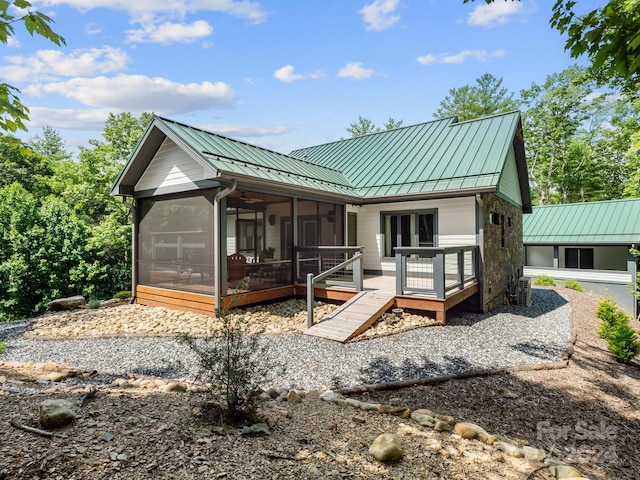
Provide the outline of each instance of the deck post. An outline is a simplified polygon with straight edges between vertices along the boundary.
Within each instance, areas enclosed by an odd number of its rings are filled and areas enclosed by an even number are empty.
[[[353,270],[353,279],[356,291],[363,291],[363,269],[362,258],[363,257],[359,256],[354,265]]]
[[[464,253],[465,253],[464,249],[460,249],[457,253],[458,261],[458,272],[459,284],[459,288],[461,291],[464,287],[464,265],[465,267],[464,258]]]
[[[436,297],[439,299],[445,299],[445,284],[444,251],[436,254],[433,260],[433,265],[434,285],[436,293]]]
[[[404,266],[403,257],[402,253],[398,252],[396,254],[396,295],[403,295],[404,273]]]
[[[314,322],[313,313],[313,298],[314,294],[313,289],[313,273],[307,273],[307,309],[308,319],[307,324],[308,328],[312,327]]]

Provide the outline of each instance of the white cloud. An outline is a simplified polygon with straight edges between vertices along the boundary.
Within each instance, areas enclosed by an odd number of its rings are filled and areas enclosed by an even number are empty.
[[[421,64],[425,65],[440,64],[463,64],[467,59],[472,58],[476,59],[477,61],[484,62],[491,58],[503,57],[506,53],[504,50],[496,50],[492,52],[488,52],[485,50],[464,50],[454,55],[442,54],[437,55],[429,54],[423,56],[417,57],[417,61]]]
[[[374,75],[375,71],[372,69],[367,69],[362,66],[362,62],[351,62],[345,66],[340,69],[338,73],[338,77],[343,78],[351,78],[359,80],[360,79],[368,78]]]
[[[160,24],[156,24],[152,22],[144,23],[141,29],[126,31],[128,41],[136,43],[157,43],[161,44],[178,43],[191,43],[199,39],[209,36],[213,33],[213,29],[209,23],[203,20],[199,20],[190,24],[180,23],[171,23],[167,22]]]
[[[5,56],[6,65],[0,67],[0,77],[4,78],[11,82],[38,81],[56,79],[62,77],[75,77],[116,72],[123,70],[130,59],[126,53],[117,48],[103,47],[104,48],[77,49],[65,54],[58,50],[39,50],[29,57],[21,56]]]
[[[30,107],[30,119],[27,126],[35,128],[55,125],[56,130],[84,130],[89,131],[98,130],[102,130],[111,110],[107,109],[54,109],[38,107]]]
[[[30,86],[24,89],[24,93],[35,96],[47,94],[56,94],[68,98],[72,98],[84,105],[93,107],[106,108],[117,111],[129,111],[136,112],[153,111],[159,114],[177,114],[213,108],[223,108],[231,106],[235,98],[235,92],[228,84],[221,82],[214,83],[206,81],[199,84],[193,83],[186,84],[174,82],[163,78],[121,74],[115,77],[75,78],[61,82]]]
[[[7,39],[6,46],[10,48],[19,48],[20,46],[20,42],[14,37],[9,36]]]
[[[226,125],[210,125],[201,127],[206,130],[217,133],[224,136],[239,137],[259,137],[281,135],[290,131],[290,128],[285,126],[265,127],[240,126]]]
[[[306,76],[302,74],[296,73],[294,67],[291,65],[286,65],[275,71],[273,76],[277,79],[284,82],[288,83],[299,80],[302,80],[306,78]]]
[[[384,30],[389,28],[399,21],[400,16],[395,14],[396,10],[399,5],[399,0],[374,0],[374,2],[366,5],[358,12],[362,14],[364,21],[367,25],[366,29],[377,31]]]
[[[512,16],[524,12],[524,7],[523,2],[507,1],[496,1],[492,3],[484,5],[478,5],[473,11],[469,13],[467,23],[474,26],[491,27],[509,22]]]
[[[311,79],[318,80],[322,78],[323,76],[322,72],[318,71],[311,73],[306,74],[296,73],[295,68],[291,65],[287,65],[278,69],[274,72],[273,76],[277,79],[284,82],[289,83],[300,80]]]
[[[102,28],[97,24],[93,22],[89,22],[91,23],[86,24],[84,30],[87,35],[94,35],[98,34],[102,32]]]
[[[252,23],[261,23],[266,19],[267,13],[257,2],[246,0],[41,0],[39,3],[45,6],[67,5],[83,11],[99,8],[126,11],[134,20],[138,21],[143,18],[149,19],[156,16],[175,15],[182,17],[188,14],[205,11],[213,11],[220,12],[243,18]]]

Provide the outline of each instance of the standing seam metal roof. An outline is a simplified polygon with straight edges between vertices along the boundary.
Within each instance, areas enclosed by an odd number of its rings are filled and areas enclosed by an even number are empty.
[[[533,214],[524,216],[523,225],[523,236],[525,244],[549,244],[576,243],[593,244],[606,243],[621,244],[640,243],[640,198],[631,199],[556,205],[533,207]]]

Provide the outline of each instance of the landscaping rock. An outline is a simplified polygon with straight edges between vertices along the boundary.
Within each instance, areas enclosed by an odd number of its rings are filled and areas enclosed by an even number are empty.
[[[401,418],[409,418],[411,411],[408,407],[399,407],[387,405],[380,405],[376,408],[378,412],[384,414],[389,414],[397,416]]]
[[[491,446],[496,440],[495,436],[489,434],[481,427],[475,424],[467,422],[460,422],[455,425],[454,431],[463,438],[468,439],[476,439],[485,443]]]
[[[80,295],[75,296],[53,300],[47,304],[47,310],[53,312],[69,310],[74,310],[82,308],[86,305],[86,299]]]
[[[270,435],[271,433],[269,427],[266,423],[257,423],[250,426],[245,426],[242,430],[241,435],[245,436],[252,435]]]
[[[290,390],[287,395],[287,402],[293,404],[297,404],[302,402],[302,399],[298,393],[294,390]]]
[[[435,422],[433,426],[434,430],[438,432],[451,431],[452,431],[454,427],[449,423],[446,422],[439,419],[435,419]]]
[[[76,416],[71,403],[61,400],[45,400],[40,405],[40,423],[43,428],[48,430],[68,425],[75,421]]]
[[[410,416],[412,420],[413,420],[421,425],[428,426],[433,426],[435,423],[435,419],[432,411],[425,409],[420,409],[412,412]]]
[[[523,452],[521,448],[514,444],[502,441],[496,441],[493,446],[498,450],[503,452],[510,457],[519,458],[523,457]]]
[[[384,433],[378,436],[369,448],[369,454],[373,456],[377,460],[383,462],[393,462],[397,461],[402,457],[403,451],[401,441],[397,435]]]
[[[536,463],[540,463],[544,461],[546,455],[543,450],[528,446],[524,446],[522,449],[524,457],[531,462]]]

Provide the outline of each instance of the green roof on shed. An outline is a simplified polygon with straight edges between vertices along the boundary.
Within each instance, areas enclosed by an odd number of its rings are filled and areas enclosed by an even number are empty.
[[[523,216],[523,239],[525,244],[621,244],[640,243],[640,199],[633,199],[554,205],[533,207],[533,214]]]
[[[340,171],[364,198],[414,194],[422,194],[480,189],[497,186],[520,122],[520,112],[511,112],[460,123],[453,117],[376,133],[293,151],[290,155],[302,159]]]

